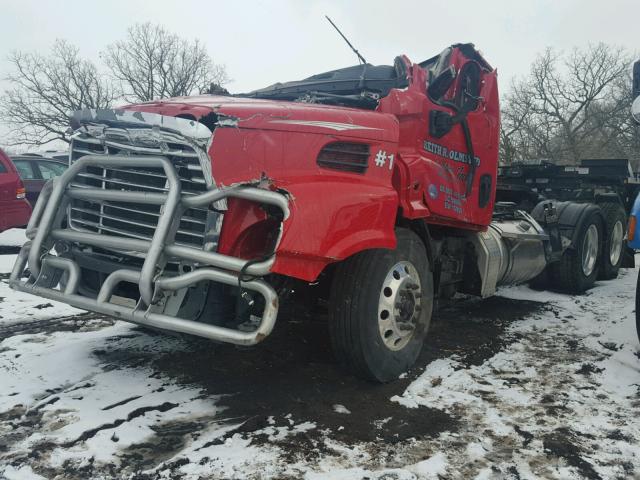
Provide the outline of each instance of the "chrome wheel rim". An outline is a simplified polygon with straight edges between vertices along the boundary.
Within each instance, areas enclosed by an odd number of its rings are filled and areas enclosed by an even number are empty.
[[[582,269],[585,276],[590,276],[593,272],[596,264],[598,251],[598,231],[596,225],[591,224],[588,229],[584,237],[582,248]]]
[[[623,240],[624,232],[624,228],[621,221],[618,220],[615,224],[611,233],[610,248],[609,257],[610,255],[610,262],[612,266],[616,266],[621,256]]]
[[[402,261],[393,266],[384,279],[380,293],[378,309],[378,323],[380,335],[385,346],[394,352],[400,350],[408,344],[415,332],[422,308],[422,287],[419,274],[415,268],[410,262]]]

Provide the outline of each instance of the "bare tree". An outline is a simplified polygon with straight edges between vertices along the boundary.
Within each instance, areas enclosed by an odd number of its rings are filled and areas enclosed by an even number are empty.
[[[145,23],[136,25],[130,28],[126,39],[109,46],[103,54],[104,61],[115,77],[121,82],[125,97],[130,101],[150,101],[155,99],[188,95],[205,91],[213,84],[221,86],[228,82],[228,77],[224,66],[214,64],[204,46],[197,40],[190,42],[166,30],[160,26]]]
[[[94,64],[79,57],[78,49],[64,41],[58,40],[54,45],[50,54],[46,56],[34,53],[13,52],[8,59],[14,70],[5,79],[13,84],[0,99],[0,120],[10,126],[10,134],[11,144],[42,145],[55,140],[68,141],[69,113],[84,108],[109,108],[117,95],[110,86],[99,74]]]
[[[512,84],[510,91],[504,98],[502,115],[501,150],[505,163],[518,158],[543,158],[557,162],[574,162],[589,156],[608,156],[619,155],[624,149],[623,135],[628,134],[630,97],[629,89],[624,82],[630,82],[627,73],[630,57],[625,51],[603,44],[599,44],[583,49],[575,49],[564,57],[548,47],[533,63],[529,76]]]

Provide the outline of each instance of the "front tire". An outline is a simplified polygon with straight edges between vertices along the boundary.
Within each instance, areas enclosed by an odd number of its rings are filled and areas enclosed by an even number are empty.
[[[333,349],[338,359],[359,377],[381,383],[394,380],[414,364],[421,350],[431,319],[433,304],[433,278],[424,244],[414,232],[399,228],[396,232],[398,247],[394,250],[375,249],[362,252],[342,262],[336,270],[331,290],[330,303],[331,316],[330,333]]]

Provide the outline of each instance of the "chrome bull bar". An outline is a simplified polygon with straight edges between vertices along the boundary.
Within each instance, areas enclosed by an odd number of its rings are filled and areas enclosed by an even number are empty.
[[[219,200],[230,197],[240,198],[275,206],[283,212],[283,221],[289,217],[288,199],[284,194],[246,185],[236,185],[213,190],[191,196],[181,195],[181,183],[173,164],[163,156],[98,156],[88,155],[76,161],[64,174],[44,186],[27,227],[27,236],[30,240],[22,247],[10,277],[11,288],[143,325],[185,333],[234,344],[251,345],[263,340],[273,329],[278,311],[278,296],[268,283],[258,279],[244,281],[240,274],[259,277],[269,274],[275,258],[254,262],[218,253],[174,244],[173,239],[182,211],[192,207],[208,206]],[[255,291],[264,297],[265,305],[260,324],[255,331],[247,332],[211,325],[153,311],[154,305],[164,292],[173,292],[203,281],[214,281]],[[129,202],[162,205],[156,229],[150,241],[61,228],[66,208],[71,198],[94,202]],[[96,298],[77,294],[81,278],[81,269],[73,259],[50,254],[55,241],[74,242],[82,245],[116,250],[146,253],[141,270],[119,269],[110,273],[102,284]],[[155,168],[163,168],[167,178],[167,193],[155,193],[70,187],[71,180],[89,166]],[[121,282],[137,283],[141,299],[134,308],[110,302],[115,290]],[[176,275],[168,275],[158,272],[158,265],[166,258],[194,262],[199,266],[193,271]],[[52,279],[53,271],[66,274],[61,289],[56,289],[58,281]],[[21,278],[28,262],[31,276],[27,281]]]

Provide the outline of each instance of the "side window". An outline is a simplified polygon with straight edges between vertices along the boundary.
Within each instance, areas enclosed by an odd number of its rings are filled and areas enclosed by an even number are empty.
[[[35,174],[32,168],[31,162],[27,161],[18,160],[14,160],[14,164],[16,167],[20,176],[24,180],[30,180],[36,178]]]
[[[42,178],[46,180],[50,179],[54,177],[59,176],[66,170],[66,166],[58,163],[45,161],[39,161],[38,164]]]
[[[4,164],[0,161],[0,173],[7,173],[7,169]]]
[[[476,110],[479,104],[481,88],[481,70],[479,65],[474,61],[469,61],[461,69],[458,76],[458,82],[455,94],[455,103],[461,111],[469,112]]]

